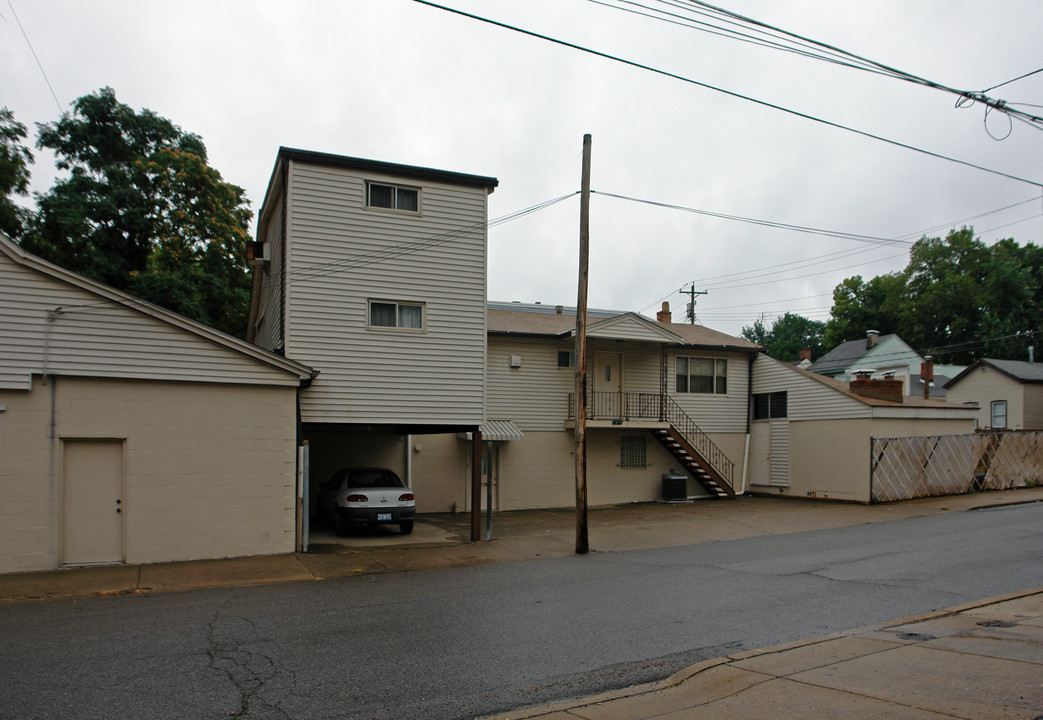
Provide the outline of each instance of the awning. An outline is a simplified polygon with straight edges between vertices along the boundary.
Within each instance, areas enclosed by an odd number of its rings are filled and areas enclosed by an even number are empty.
[[[512,421],[506,420],[488,420],[480,425],[482,440],[488,442],[504,442],[514,440],[520,440],[524,439],[524,434]],[[462,439],[471,440],[473,434],[469,432],[458,434]]]

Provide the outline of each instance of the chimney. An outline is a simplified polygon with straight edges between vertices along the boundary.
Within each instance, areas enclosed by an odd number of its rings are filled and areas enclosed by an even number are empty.
[[[866,336],[866,350],[872,349],[878,342],[880,333],[876,330],[868,330]]]
[[[670,305],[668,301],[664,301],[662,304],[662,309],[657,314],[656,318],[658,322],[667,323],[672,323],[672,314],[670,309]]]
[[[560,315],[563,314],[563,306],[558,304],[555,308],[556,312],[556,314]]]
[[[799,361],[802,362],[806,360],[810,362],[811,358],[811,349],[801,349],[799,352]]]
[[[851,392],[864,397],[891,401],[902,403],[904,399],[903,380],[893,378],[877,379],[858,377],[849,383],[849,388]]]

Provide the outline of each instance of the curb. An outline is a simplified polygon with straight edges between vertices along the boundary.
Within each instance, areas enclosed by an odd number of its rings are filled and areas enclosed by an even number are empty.
[[[751,658],[781,653],[838,639],[959,614],[967,611],[1043,593],[1043,586],[1005,594],[900,619],[882,622],[825,635],[742,652],[701,662],[681,670],[662,680],[606,692],[576,700],[559,702],[482,717],[476,720],[527,720],[654,692],[677,686],[710,669]]]

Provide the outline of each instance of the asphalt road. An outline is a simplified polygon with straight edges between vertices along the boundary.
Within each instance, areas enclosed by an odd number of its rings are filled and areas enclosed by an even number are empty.
[[[662,677],[699,660],[906,616],[1043,584],[1043,503],[828,530],[690,546],[454,569],[365,576],[317,582],[13,605],[0,609],[0,718],[410,718],[462,718],[611,689]]]

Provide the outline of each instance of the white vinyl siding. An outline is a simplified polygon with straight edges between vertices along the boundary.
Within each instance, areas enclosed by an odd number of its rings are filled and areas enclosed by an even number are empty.
[[[667,365],[669,395],[705,432],[712,433],[745,432],[748,406],[748,356],[743,354],[685,350],[670,350]],[[727,361],[727,391],[723,393],[676,393],[676,370],[678,357],[695,357],[714,360],[723,359]]]
[[[790,421],[853,418],[869,418],[873,412],[869,406],[817,380],[786,364],[764,355],[758,355],[754,363],[753,378],[753,394],[787,391],[787,416]]]
[[[256,344],[268,350],[275,350],[283,347],[283,235],[284,211],[281,193],[275,201],[274,208],[268,221],[266,236],[262,240],[268,242],[270,259],[267,270],[261,270],[261,296],[257,332],[255,339]]]
[[[486,240],[486,189],[423,182],[423,214],[368,212],[363,201],[367,181],[396,184],[396,179],[337,168],[289,162],[289,253],[292,257],[287,294],[287,355],[321,371],[311,387],[302,392],[301,409],[304,422],[478,424],[484,419]],[[425,332],[375,332],[369,329],[368,300],[385,298],[423,301],[425,312]]]
[[[0,378],[15,378],[14,386],[25,388],[24,380],[31,374],[51,373],[59,375],[233,383],[297,385],[298,377],[160,320],[18,264],[0,252],[0,355],[3,359],[4,371]],[[48,311],[61,307],[60,311],[48,321]]]

